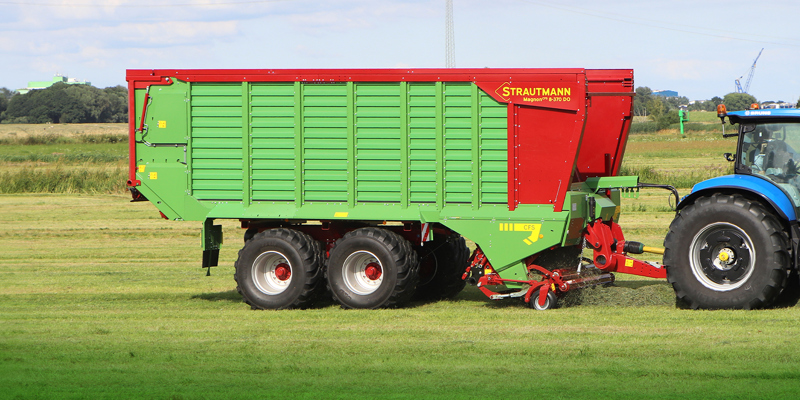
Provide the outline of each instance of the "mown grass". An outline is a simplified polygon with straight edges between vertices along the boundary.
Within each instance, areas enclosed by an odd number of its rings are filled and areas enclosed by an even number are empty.
[[[90,399],[389,398],[478,398],[543,397],[558,399],[727,398],[794,398],[800,387],[800,345],[794,337],[800,318],[800,308],[753,311],[692,311],[676,309],[673,304],[636,305],[623,292],[658,294],[671,290],[664,281],[619,279],[618,293],[602,292],[580,305],[538,313],[514,301],[491,302],[471,286],[450,302],[418,303],[396,310],[343,310],[331,303],[307,310],[252,312],[236,293],[232,266],[242,232],[235,222],[222,221],[226,240],[219,266],[207,278],[199,266],[199,223],[163,221],[150,203],[129,203],[127,197],[112,195],[38,195],[0,195],[0,238],[5,248],[0,255],[0,384],[5,399]],[[661,200],[657,193],[640,198],[648,206]]]
[[[28,183],[18,189],[75,175],[80,182],[51,189],[57,192],[78,189],[78,194],[5,194],[0,196],[0,241],[4,248],[0,258],[0,399],[76,399],[403,398],[482,398],[543,397],[556,399],[729,398],[795,398],[800,386],[800,345],[794,338],[800,317],[800,307],[755,311],[691,311],[675,309],[673,291],[665,281],[619,275],[615,287],[589,289],[560,309],[536,312],[515,301],[492,302],[471,286],[450,302],[419,303],[397,310],[343,310],[329,302],[308,310],[252,312],[235,291],[233,268],[243,233],[235,221],[222,221],[225,237],[219,264],[208,277],[200,267],[199,223],[164,221],[149,202],[130,203],[120,187],[97,190],[82,185],[87,181],[111,181],[124,186],[124,161],[36,160],[32,157],[21,161],[1,160],[4,174]],[[713,157],[732,142],[694,133],[678,140],[674,133],[632,136],[626,155],[625,172],[643,172],[646,181],[670,180],[670,168],[694,180],[693,169],[730,165]],[[642,190],[638,199],[623,199],[621,223],[627,238],[658,247],[674,214],[669,208],[668,191]],[[34,154],[126,151],[124,143],[74,143],[12,144],[0,145],[0,157],[28,148]],[[107,171],[107,177],[80,175],[80,171]],[[646,260],[658,261],[657,255],[643,255]],[[9,183],[0,180],[0,191]]]
[[[709,112],[691,111],[688,120],[684,124],[684,130],[686,134],[697,133],[722,134],[722,127],[716,112]],[[640,134],[649,135],[655,134],[659,131],[656,122],[651,120],[650,117],[634,117],[633,123],[630,130],[631,135],[635,136]],[[675,123],[670,125],[669,129],[680,133],[680,123]]]
[[[655,134],[643,135],[631,135],[628,141],[621,171],[621,175],[640,175],[640,182],[669,184],[679,188],[690,188],[698,182],[713,177],[733,173],[733,165],[724,158],[723,154],[727,152],[735,153],[736,142],[733,138],[723,139],[719,133],[690,132],[683,136],[673,130],[666,130]]]

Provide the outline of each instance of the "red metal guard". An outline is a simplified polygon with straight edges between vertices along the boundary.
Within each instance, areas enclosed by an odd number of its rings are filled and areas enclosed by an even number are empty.
[[[587,225],[584,235],[587,245],[594,250],[593,255],[594,265],[599,269],[610,272],[617,272],[655,278],[666,278],[666,269],[662,266],[655,265],[627,256],[624,252],[625,238],[619,225],[612,221],[606,222],[599,219]]]

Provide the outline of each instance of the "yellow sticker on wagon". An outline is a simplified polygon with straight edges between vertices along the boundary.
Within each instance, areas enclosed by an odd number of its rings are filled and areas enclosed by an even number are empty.
[[[522,240],[529,246],[534,242],[543,237],[544,236],[539,234],[541,228],[541,224],[519,223],[499,223],[499,231],[531,232],[530,236]]]

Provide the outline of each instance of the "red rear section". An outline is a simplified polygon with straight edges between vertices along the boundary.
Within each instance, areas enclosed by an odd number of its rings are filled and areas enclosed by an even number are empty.
[[[586,70],[589,102],[587,112],[587,119],[580,151],[578,157],[575,181],[579,182],[591,177],[613,176],[617,175],[623,158],[629,129],[632,121],[632,112],[634,91],[632,70]]]

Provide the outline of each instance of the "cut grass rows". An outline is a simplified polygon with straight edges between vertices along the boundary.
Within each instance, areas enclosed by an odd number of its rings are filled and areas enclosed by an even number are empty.
[[[800,320],[800,307],[753,311],[695,311],[675,309],[670,286],[664,281],[618,275],[617,286],[575,293],[579,298],[559,309],[538,313],[515,301],[491,301],[472,286],[450,301],[411,304],[408,308],[389,310],[343,310],[329,302],[308,310],[252,312],[236,292],[232,268],[244,232],[235,221],[222,221],[225,238],[218,266],[207,277],[200,267],[200,223],[164,221],[148,202],[129,203],[129,198],[113,187],[110,194],[0,194],[0,244],[0,377],[1,399],[165,399],[330,398],[339,399],[412,398],[416,399],[541,397],[557,399],[744,398],[794,399],[800,388],[800,345],[795,337]],[[716,142],[693,136],[678,141],[668,135],[637,135],[628,146],[626,168],[656,174],[681,163],[690,172]],[[672,217],[665,191],[643,190],[638,199],[623,199],[621,223],[628,239],[659,247]],[[124,168],[117,163],[31,165],[0,160],[8,171],[68,171]],[[72,144],[62,146],[119,146],[124,153],[124,144]],[[30,146],[53,153],[54,144]],[[683,157],[679,145],[672,142],[688,145]],[[646,255],[647,260],[658,261],[658,256]]]
[[[792,398],[800,388],[800,345],[794,338],[800,318],[800,308],[754,311],[683,311],[664,301],[636,306],[637,296],[668,294],[671,290],[665,282],[618,277],[620,286],[590,293],[581,304],[538,313],[515,301],[492,302],[471,286],[450,302],[414,303],[408,308],[388,310],[343,310],[331,303],[307,310],[251,311],[236,293],[232,267],[243,231],[234,223],[223,222],[226,239],[220,264],[208,278],[200,267],[199,223],[163,221],[149,203],[130,203],[126,197],[113,195],[4,195],[0,197],[0,222],[15,233],[2,238],[14,251],[0,253],[0,384],[6,390],[1,397],[28,399],[73,398],[111,399],[328,398],[351,399],[382,398],[502,398],[534,395],[560,399],[723,398]],[[639,201],[649,204],[662,200],[658,192],[643,194]],[[648,217],[634,212],[622,223],[631,224]],[[57,218],[44,218],[44,213],[57,210]]]

